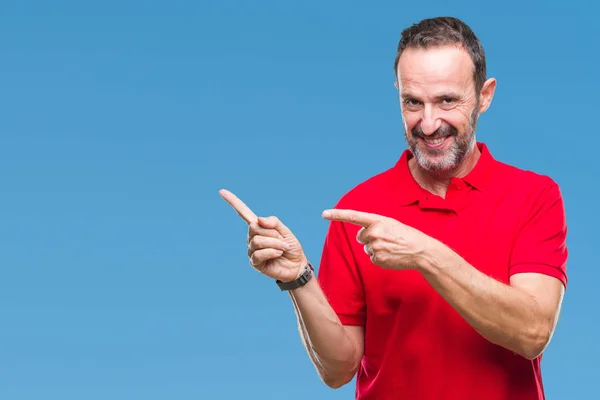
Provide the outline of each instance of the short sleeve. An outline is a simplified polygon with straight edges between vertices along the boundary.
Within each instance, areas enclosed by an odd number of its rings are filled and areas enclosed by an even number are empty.
[[[366,317],[364,291],[362,281],[352,249],[351,243],[343,223],[332,220],[329,226],[323,249],[320,265],[318,271],[318,280],[323,291],[330,304],[344,325],[364,325]]]
[[[551,181],[546,187],[526,209],[526,214],[521,227],[518,232],[514,243],[509,270],[509,276],[519,273],[538,273],[552,276],[560,280],[566,288],[567,282],[567,273],[566,268],[568,253],[566,241],[567,227],[564,203],[559,187],[555,182]]]

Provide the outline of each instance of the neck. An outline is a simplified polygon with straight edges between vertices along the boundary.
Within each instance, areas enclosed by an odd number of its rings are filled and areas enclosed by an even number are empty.
[[[471,151],[467,155],[459,166],[452,170],[435,173],[425,170],[417,163],[414,157],[409,160],[409,170],[418,184],[424,189],[443,198],[445,198],[450,181],[453,178],[461,178],[467,175],[475,166],[481,155],[481,153],[476,144]]]

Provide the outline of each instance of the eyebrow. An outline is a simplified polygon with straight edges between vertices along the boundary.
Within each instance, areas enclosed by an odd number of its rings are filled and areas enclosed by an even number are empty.
[[[442,92],[434,96],[434,99],[439,100],[449,98],[456,99],[460,99],[461,95],[456,92],[450,91],[446,91],[448,92]],[[416,96],[409,92],[402,92],[401,96],[406,99],[407,98],[415,99],[419,96]]]

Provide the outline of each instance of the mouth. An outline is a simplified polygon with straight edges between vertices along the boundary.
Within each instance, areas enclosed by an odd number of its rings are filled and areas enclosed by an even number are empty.
[[[451,136],[444,136],[446,137],[437,138],[431,139],[433,138],[425,138],[423,137],[421,138],[426,147],[434,149],[442,147],[443,145]]]

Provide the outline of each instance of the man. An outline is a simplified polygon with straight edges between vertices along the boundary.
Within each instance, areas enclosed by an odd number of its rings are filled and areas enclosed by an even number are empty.
[[[491,104],[496,84],[495,79],[486,79],[485,55],[479,41],[466,24],[454,18],[427,19],[403,31],[394,67],[406,139],[409,147],[393,167],[363,182],[345,194],[334,209],[325,211],[322,216],[331,221],[322,256],[318,279],[311,279],[312,267],[293,233],[276,217],[258,218],[233,193],[223,190],[221,194],[249,224],[248,249],[251,265],[270,278],[291,295],[305,347],[323,382],[337,389],[357,377],[356,399],[450,399],[523,400],[544,399],[540,365],[541,357],[554,332],[566,284],[566,219],[559,186],[549,177],[512,167],[494,159],[485,144],[475,141],[476,120]]]

